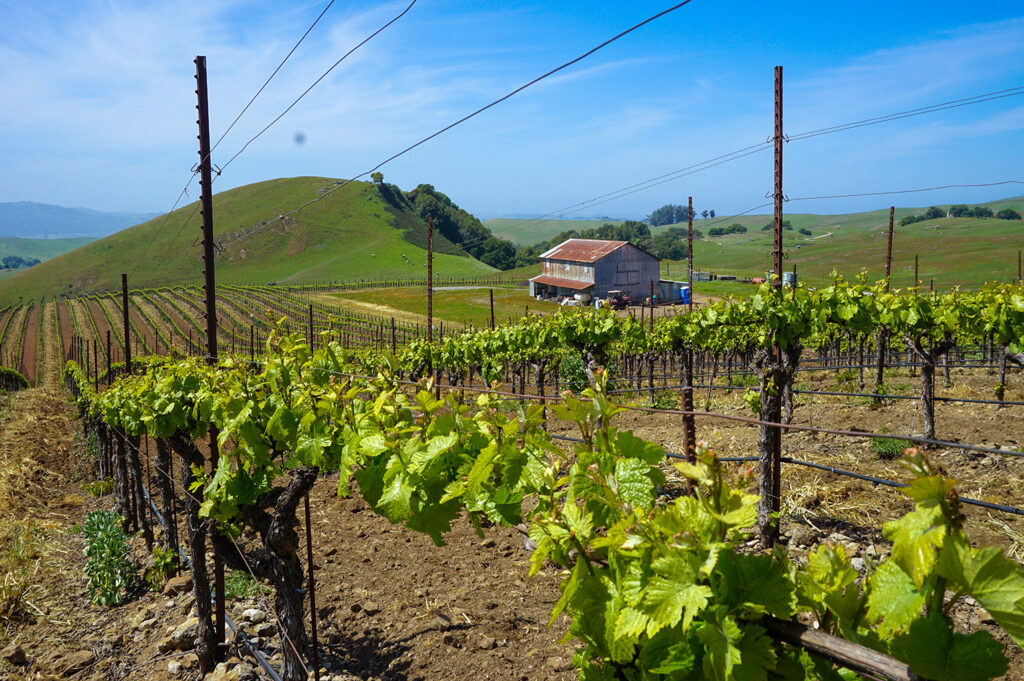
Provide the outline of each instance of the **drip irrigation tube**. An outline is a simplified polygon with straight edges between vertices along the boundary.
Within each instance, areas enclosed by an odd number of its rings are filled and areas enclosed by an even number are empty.
[[[822,391],[794,389],[793,394],[800,394],[849,397],[862,397],[887,399],[920,400],[920,396],[867,393],[855,393],[832,391]],[[1005,401],[947,397],[934,396],[933,401],[1010,406],[1024,406],[1024,401]],[[695,389],[744,390],[755,386],[744,386],[705,384],[695,384],[691,387]],[[608,394],[616,394],[639,393],[650,391],[651,387],[631,388],[608,391]],[[683,383],[678,385],[654,386],[655,391],[661,390],[682,389],[686,387]]]

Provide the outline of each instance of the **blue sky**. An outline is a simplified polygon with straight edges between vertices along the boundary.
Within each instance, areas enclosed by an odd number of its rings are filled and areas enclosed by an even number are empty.
[[[789,134],[1024,85],[1024,9],[1019,2],[954,3],[950,2],[767,3],[697,0],[382,168],[386,179],[408,189],[426,181],[481,217],[554,211],[766,139],[772,133],[772,68],[777,63],[785,68],[785,129]],[[6,94],[0,112],[0,201],[28,200],[104,210],[167,211],[196,163],[193,55],[208,57],[212,127],[215,140],[327,2],[251,2],[220,0],[198,3],[97,1],[24,3],[1,0],[0,10],[0,90]],[[406,146],[674,2],[419,0],[407,15],[356,53],[233,163],[215,183],[217,191],[274,177],[308,175],[350,178]],[[791,143],[785,147],[785,192],[790,198],[1024,179],[1024,95]],[[337,2],[213,156],[221,165],[345,51],[409,4]],[[772,153],[763,152],[603,204],[584,206],[579,214],[639,218],[666,202],[683,203],[692,194],[696,206],[727,215],[764,203],[772,182]],[[974,202],[1024,193],[1020,185],[906,195],[789,203],[787,211],[828,213],[955,201]]]

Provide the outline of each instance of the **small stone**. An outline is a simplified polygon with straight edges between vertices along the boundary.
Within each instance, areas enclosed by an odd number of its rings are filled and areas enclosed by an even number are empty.
[[[373,615],[380,612],[380,607],[375,601],[370,600],[362,602],[360,609],[368,615]]]
[[[193,582],[190,574],[185,574],[170,578],[163,588],[162,594],[166,596],[171,596],[191,591],[193,587]]]
[[[273,636],[276,631],[276,626],[271,623],[261,623],[255,627],[254,632],[257,637],[264,637]]]
[[[811,529],[803,525],[794,525],[789,532],[790,539],[789,543],[793,546],[808,546],[813,540],[814,535]]]
[[[95,661],[96,657],[94,653],[90,650],[80,650],[64,658],[61,670],[62,675],[67,676],[71,676],[84,670]]]
[[[850,560],[851,565],[857,572],[862,574],[866,572],[866,564],[864,559],[860,557],[855,557]]]
[[[481,650],[489,650],[493,649],[497,646],[495,639],[487,636],[483,636],[477,643],[477,648]]]
[[[557,671],[561,671],[569,669],[571,665],[565,658],[558,656],[546,658],[545,666]]]
[[[194,653],[188,653],[179,659],[184,669],[188,669],[195,668],[198,664],[198,656]]]
[[[18,645],[10,645],[1,650],[0,651],[0,658],[15,666],[21,666],[27,664],[28,660],[27,656],[23,648]]]
[[[177,660],[173,660],[168,663],[168,673],[176,676],[181,674],[183,669],[183,664]]]
[[[242,612],[241,619],[255,624],[256,623],[264,622],[266,619],[266,614],[261,610],[253,608],[249,608]]]

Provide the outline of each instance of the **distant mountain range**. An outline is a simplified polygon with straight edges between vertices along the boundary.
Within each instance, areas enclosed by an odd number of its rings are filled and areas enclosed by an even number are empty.
[[[102,237],[157,217],[157,213],[105,212],[82,208],[68,208],[54,205],[31,202],[0,203],[0,237],[13,237],[43,239],[82,237]]]

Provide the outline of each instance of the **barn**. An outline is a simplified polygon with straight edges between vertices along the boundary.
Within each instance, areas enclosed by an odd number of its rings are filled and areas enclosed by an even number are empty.
[[[618,290],[638,301],[649,297],[652,284],[656,293],[659,289],[660,271],[660,259],[644,250],[625,241],[596,240],[592,239],[569,239],[541,255],[542,273],[530,280],[530,292],[531,296],[554,297],[578,294],[588,294],[594,298],[606,298],[609,290]]]

